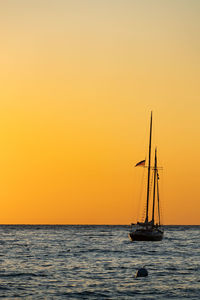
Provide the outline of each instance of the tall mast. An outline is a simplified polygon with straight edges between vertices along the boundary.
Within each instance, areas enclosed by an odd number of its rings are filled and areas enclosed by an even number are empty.
[[[146,211],[146,216],[145,223],[148,223],[148,215],[149,199],[149,191],[150,181],[150,177],[151,161],[151,144],[152,128],[152,113],[151,111],[150,126],[150,131],[149,146],[149,153],[148,168],[148,176],[147,191],[147,196]]]
[[[154,173],[154,181],[153,196],[153,200],[152,215],[152,222],[154,225],[154,219],[155,203],[155,191],[156,187],[157,171],[157,149],[155,149],[155,158]]]

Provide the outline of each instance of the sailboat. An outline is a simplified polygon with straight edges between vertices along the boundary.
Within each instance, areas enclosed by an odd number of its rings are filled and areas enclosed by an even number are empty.
[[[163,238],[164,232],[161,226],[160,219],[160,207],[159,190],[159,186],[158,182],[159,180],[159,176],[157,162],[157,147],[155,150],[155,154],[154,165],[155,166],[151,167],[151,150],[152,128],[152,113],[151,111],[150,126],[149,148],[148,167],[147,165],[148,170],[147,193],[145,213],[146,217],[144,222],[137,222],[137,224],[131,224],[131,229],[129,233],[129,237],[131,241],[161,241]],[[152,215],[149,221],[150,193],[150,180],[151,172],[153,172],[153,181],[154,179],[153,188],[152,211]],[[155,212],[156,201],[157,203],[158,223],[155,223],[155,218],[156,210]],[[137,166],[145,166],[145,160],[142,161],[135,165]]]

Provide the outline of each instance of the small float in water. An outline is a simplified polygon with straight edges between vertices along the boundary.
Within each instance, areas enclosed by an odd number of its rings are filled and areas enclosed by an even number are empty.
[[[139,277],[147,277],[148,276],[148,272],[146,268],[145,267],[141,267],[143,268],[138,269],[135,276],[136,278]]]

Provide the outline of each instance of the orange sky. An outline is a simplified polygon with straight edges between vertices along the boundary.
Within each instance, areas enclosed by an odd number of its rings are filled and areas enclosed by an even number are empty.
[[[165,1],[153,0],[67,1],[8,0],[1,5],[0,18],[1,47],[0,92],[0,223],[55,224],[127,224],[136,221],[142,170],[132,167],[147,155],[150,113],[153,109],[153,144],[158,146],[158,161],[164,168],[160,179],[164,224],[200,224],[200,194],[199,189],[200,175],[200,142],[199,138],[200,126],[200,89],[199,85],[200,71],[199,41],[200,23],[199,14],[200,4],[198,0],[181,0]]]

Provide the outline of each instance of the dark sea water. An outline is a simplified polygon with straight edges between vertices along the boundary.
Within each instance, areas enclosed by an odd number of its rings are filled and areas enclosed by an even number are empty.
[[[200,226],[173,226],[165,227],[165,235],[162,242],[130,242],[128,238],[129,227],[125,226],[21,226],[1,225],[0,230],[0,298],[15,299],[135,299],[200,299]],[[145,278],[135,278],[136,270],[144,265],[148,268],[149,276]]]

